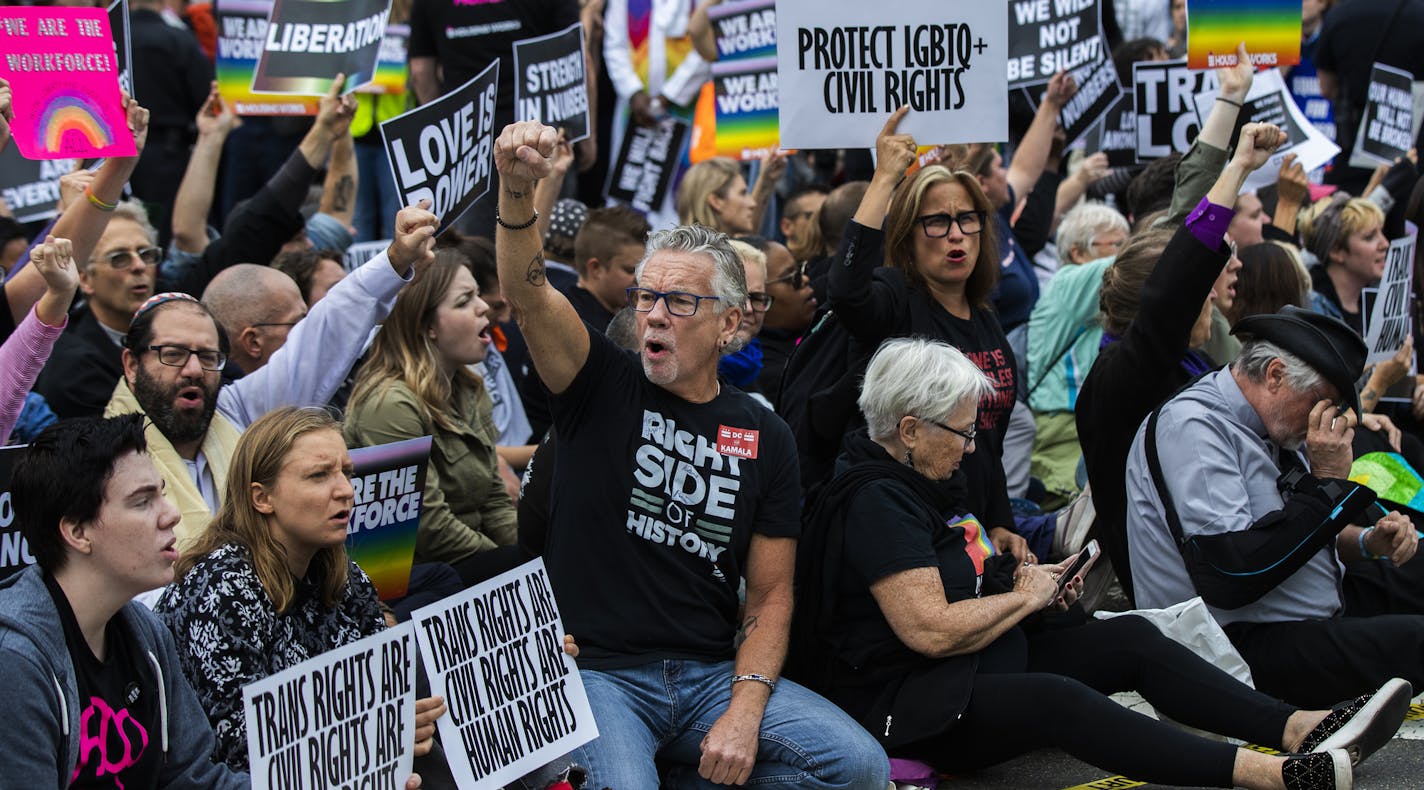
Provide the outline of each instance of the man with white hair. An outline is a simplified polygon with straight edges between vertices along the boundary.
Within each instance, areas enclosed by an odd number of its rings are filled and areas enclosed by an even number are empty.
[[[1133,587],[1140,607],[1166,607],[1200,595],[1248,664],[1258,689],[1296,705],[1317,707],[1367,692],[1396,676],[1424,689],[1424,615],[1341,616],[1342,561],[1409,561],[1417,549],[1417,534],[1408,518],[1376,506],[1372,491],[1350,480],[1353,428],[1359,408],[1355,385],[1367,357],[1364,342],[1341,321],[1289,306],[1276,314],[1244,317],[1234,330],[1247,338],[1233,365],[1200,378],[1151,414],[1138,432],[1127,461],[1127,530]]]
[[[580,638],[580,671],[601,736],[575,752],[573,760],[589,769],[588,787],[651,788],[661,783],[655,758],[666,765],[672,785],[703,780],[718,784],[883,790],[889,780],[888,759],[868,733],[835,706],[793,682],[778,678],[788,644],[799,511],[799,476],[792,432],[778,417],[717,377],[718,358],[734,346],[748,297],[742,265],[724,235],[698,226],[654,233],[628,294],[641,342],[636,357],[585,326],[566,297],[549,285],[533,207],[534,182],[549,174],[558,133],[535,121],[508,125],[496,141],[494,156],[499,175],[496,249],[504,294],[514,307],[538,373],[550,392],[559,445],[552,465],[554,491],[544,554],[567,627]],[[738,624],[739,584],[746,578],[745,615]]]

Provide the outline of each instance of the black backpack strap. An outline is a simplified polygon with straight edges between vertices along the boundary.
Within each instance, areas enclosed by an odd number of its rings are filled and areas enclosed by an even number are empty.
[[[1145,429],[1145,453],[1150,474],[1162,505],[1168,526],[1174,540],[1180,548],[1185,542],[1184,534],[1174,501],[1167,487],[1161,468],[1156,439],[1157,422],[1161,407],[1160,405],[1149,414]]]

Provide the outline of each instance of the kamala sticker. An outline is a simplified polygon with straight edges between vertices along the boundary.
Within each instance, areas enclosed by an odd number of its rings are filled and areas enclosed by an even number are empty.
[[[759,431],[719,425],[717,437],[717,449],[720,454],[741,458],[756,459],[758,454]]]

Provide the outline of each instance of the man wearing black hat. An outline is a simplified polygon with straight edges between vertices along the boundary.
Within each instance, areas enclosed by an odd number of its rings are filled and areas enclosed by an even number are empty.
[[[1395,675],[1424,690],[1424,616],[1400,615],[1343,619],[1339,588],[1344,561],[1375,560],[1409,561],[1417,547],[1417,536],[1408,518],[1375,506],[1373,492],[1348,480],[1353,457],[1351,445],[1359,404],[1355,385],[1367,358],[1364,342],[1341,321],[1288,306],[1279,313],[1242,318],[1233,332],[1243,335],[1243,349],[1231,366],[1200,378],[1152,413],[1136,435],[1127,463],[1129,554],[1138,605],[1162,608],[1201,595],[1250,667],[1258,689],[1297,705],[1320,705],[1366,693]]]

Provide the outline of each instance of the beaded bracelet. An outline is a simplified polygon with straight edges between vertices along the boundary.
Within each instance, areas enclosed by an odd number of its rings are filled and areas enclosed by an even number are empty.
[[[89,185],[85,185],[84,194],[90,204],[100,211],[109,212],[116,210],[117,204],[106,203],[93,193]]]
[[[733,675],[731,681],[734,686],[737,682],[748,681],[758,682],[766,685],[773,693],[777,685],[775,679],[761,674],[750,673],[750,674]]]
[[[504,221],[500,216],[496,206],[495,215],[496,224],[506,229],[515,231],[529,228],[537,222],[539,215],[536,208],[533,215],[527,222],[520,224],[510,224]]]

